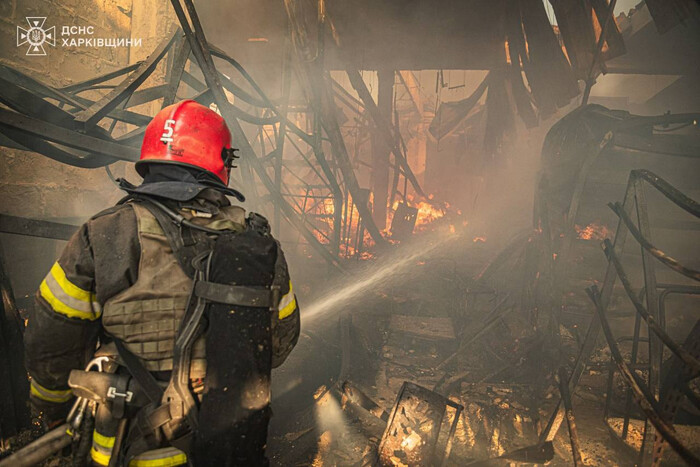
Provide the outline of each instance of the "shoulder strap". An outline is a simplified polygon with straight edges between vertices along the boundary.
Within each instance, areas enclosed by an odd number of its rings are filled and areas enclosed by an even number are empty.
[[[150,202],[147,198],[139,197],[134,200],[139,203],[149,211],[154,217],[163,231],[174,254],[181,268],[189,278],[193,279],[195,274],[195,269],[192,264],[192,260],[199,255],[211,249],[211,241],[208,236],[204,232],[175,224],[166,213],[154,203]]]
[[[137,381],[151,402],[159,405],[164,391],[157,382],[155,378],[145,367],[138,357],[128,350],[120,339],[113,339],[118,352],[129,372]]]
[[[194,291],[196,296],[210,301],[234,305],[252,307],[262,307],[269,308],[275,305],[270,288],[266,287],[241,286],[222,284],[206,281],[196,281]]]

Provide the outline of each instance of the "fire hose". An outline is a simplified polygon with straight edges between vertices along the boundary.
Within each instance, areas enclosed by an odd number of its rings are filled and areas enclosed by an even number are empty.
[[[47,433],[40,438],[34,441],[0,462],[0,467],[30,467],[38,464],[55,453],[61,450],[72,443],[73,437],[71,434],[69,423],[65,423]]]
[[[55,428],[8,457],[0,461],[0,467],[31,467],[40,463],[55,453],[66,447],[79,438],[81,424],[83,423],[88,406],[89,400],[83,397],[78,397],[67,417],[67,422]],[[95,367],[99,373],[103,371],[102,364],[110,359],[106,357],[96,357],[85,368],[86,373]]]

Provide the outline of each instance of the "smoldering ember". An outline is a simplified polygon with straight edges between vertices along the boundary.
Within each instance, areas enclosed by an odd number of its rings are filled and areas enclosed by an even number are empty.
[[[0,466],[494,466],[498,465],[615,466],[700,465],[700,2],[686,0],[2,0],[0,14]]]

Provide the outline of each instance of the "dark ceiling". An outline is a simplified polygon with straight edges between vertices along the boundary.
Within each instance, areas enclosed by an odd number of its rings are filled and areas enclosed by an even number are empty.
[[[501,20],[505,0],[326,0],[328,13],[336,28],[341,44],[342,52],[337,51],[331,39],[327,40],[326,67],[332,69],[341,69],[345,66],[341,56],[347,57],[361,69],[488,69],[503,59],[503,36]],[[279,68],[287,27],[287,18],[283,0],[226,0],[222,1],[199,1],[197,7],[208,38],[211,42],[221,47],[247,67]],[[315,0],[297,0],[306,1],[305,5],[314,9]],[[315,41],[315,31],[310,31],[311,38]]]

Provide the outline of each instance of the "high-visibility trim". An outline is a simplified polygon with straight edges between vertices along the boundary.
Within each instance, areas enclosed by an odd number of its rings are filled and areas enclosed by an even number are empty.
[[[85,290],[79,287],[68,280],[65,272],[58,262],[55,262],[50,271],[50,275],[57,281],[63,291],[69,296],[81,301],[89,303],[93,301],[94,295],[91,291]]]
[[[100,315],[93,312],[92,310],[88,311],[76,309],[65,304],[57,297],[49,287],[45,278],[45,280],[40,284],[40,293],[42,297],[51,307],[57,313],[62,314],[70,318],[75,318],[93,321],[99,318]]]
[[[92,436],[92,447],[90,452],[91,458],[95,464],[106,466],[109,464],[111,457],[113,447],[115,443],[115,437],[106,436],[100,433],[95,429]]]
[[[171,467],[183,465],[187,464],[187,458],[186,454],[178,449],[171,447],[148,451],[140,454],[128,462],[129,467]]]
[[[278,306],[279,312],[279,319],[283,319],[291,315],[295,310],[297,306],[296,299],[294,294],[292,284],[290,280],[289,285],[289,292],[282,297]]]
[[[70,389],[64,390],[53,390],[43,387],[33,379],[30,381],[30,393],[34,396],[42,400],[53,403],[64,403],[71,399],[72,393]]]
[[[58,262],[55,262],[49,273],[40,285],[40,294],[52,308],[56,312],[72,318],[84,319],[92,321],[98,319],[102,313],[99,305],[95,300],[95,294],[89,291],[84,290],[70,282],[67,278],[64,271]]]
[[[109,455],[99,451],[93,444],[90,452],[91,458],[95,464],[104,466],[108,466],[111,456],[111,450]]]
[[[97,430],[93,430],[93,442],[103,448],[110,449],[114,447],[115,441],[115,437],[111,437],[100,434]]]

